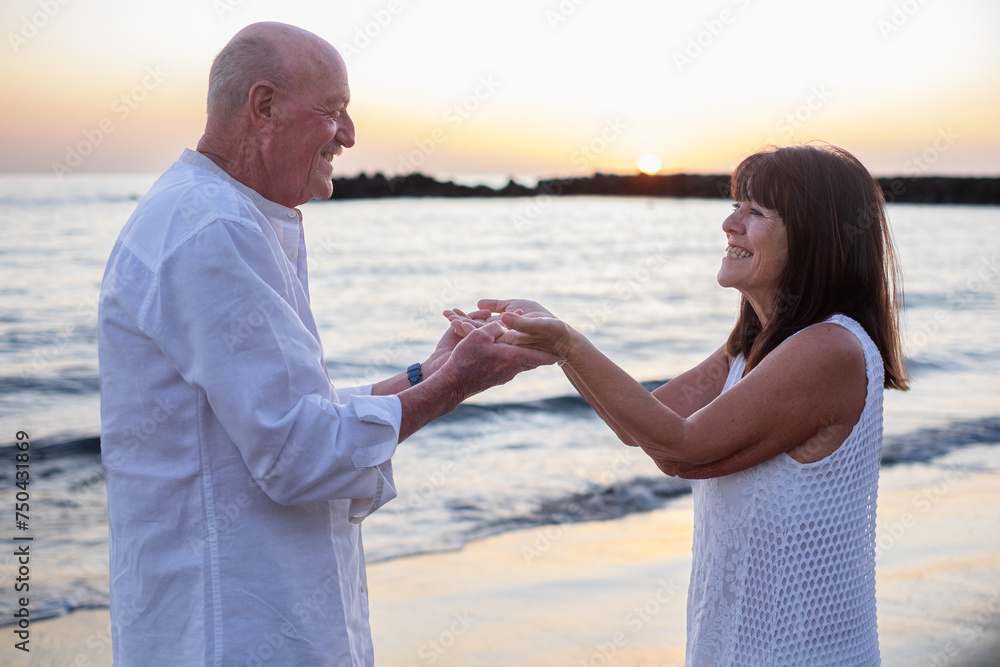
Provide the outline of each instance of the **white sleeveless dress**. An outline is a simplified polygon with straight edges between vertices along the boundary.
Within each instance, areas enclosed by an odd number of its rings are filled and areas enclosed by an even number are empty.
[[[801,464],[785,453],[747,470],[718,478],[693,481],[694,509],[693,563],[687,611],[688,632],[686,662],[687,667],[764,667],[820,665],[862,667],[880,664],[876,617],[874,548],[877,485],[883,429],[882,420],[884,369],[878,349],[859,324],[846,316],[836,315],[826,320],[847,328],[860,340],[864,350],[868,386],[864,411],[848,438],[831,454],[817,462]],[[724,392],[743,376],[745,361],[742,356],[733,359]]]

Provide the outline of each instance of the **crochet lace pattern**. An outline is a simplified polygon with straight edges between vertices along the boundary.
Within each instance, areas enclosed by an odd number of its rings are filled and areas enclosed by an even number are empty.
[[[874,548],[877,489],[882,434],[883,362],[876,346],[858,323],[840,314],[827,319],[848,329],[861,341],[864,351],[868,387],[864,411],[848,438],[834,452],[819,461],[802,465],[785,453],[752,468],[720,478],[694,481],[694,527],[693,565],[688,604],[687,663],[688,667],[847,665],[854,667],[880,664],[876,617]],[[724,391],[740,380],[746,363],[741,355],[733,361]]]

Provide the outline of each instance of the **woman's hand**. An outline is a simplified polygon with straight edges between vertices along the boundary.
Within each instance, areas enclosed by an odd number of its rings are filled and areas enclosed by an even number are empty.
[[[556,318],[553,314],[538,303],[530,300],[522,299],[503,300],[491,299],[480,299],[477,305],[480,310],[470,314],[471,317],[489,316],[495,314],[513,313],[527,317],[533,317]]]
[[[567,363],[572,363],[572,352],[576,348],[581,335],[564,322],[553,316],[519,314],[515,312],[505,312],[501,317],[501,322],[514,334],[511,338],[511,343],[548,353]]]
[[[522,299],[506,300],[484,299],[478,302],[479,310],[466,314],[459,310],[446,311],[446,315],[459,335],[465,335],[487,323],[499,320],[508,330],[502,334],[499,340],[509,344],[522,346],[551,354],[564,361],[568,359],[579,335],[574,330],[536,302]]]

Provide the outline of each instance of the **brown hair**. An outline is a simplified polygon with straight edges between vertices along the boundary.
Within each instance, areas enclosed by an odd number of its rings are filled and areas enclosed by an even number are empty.
[[[777,148],[772,146],[745,158],[732,175],[731,194],[736,201],[752,201],[778,212],[787,228],[789,259],[780,277],[773,313],[764,327],[746,297],[740,297],[740,316],[727,341],[726,352],[731,356],[744,353],[749,371],[791,334],[840,312],[859,322],[881,352],[885,371],[884,388],[908,389],[908,377],[903,361],[899,330],[899,309],[902,302],[901,282],[881,189],[863,165],[849,152],[826,143]]]

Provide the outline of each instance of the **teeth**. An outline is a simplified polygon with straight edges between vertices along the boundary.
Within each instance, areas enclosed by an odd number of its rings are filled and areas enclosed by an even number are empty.
[[[743,249],[732,246],[728,246],[726,253],[729,258],[744,258],[751,257],[753,254]]]
[[[332,162],[334,156],[333,152],[324,152],[321,154],[323,158],[330,162]]]

